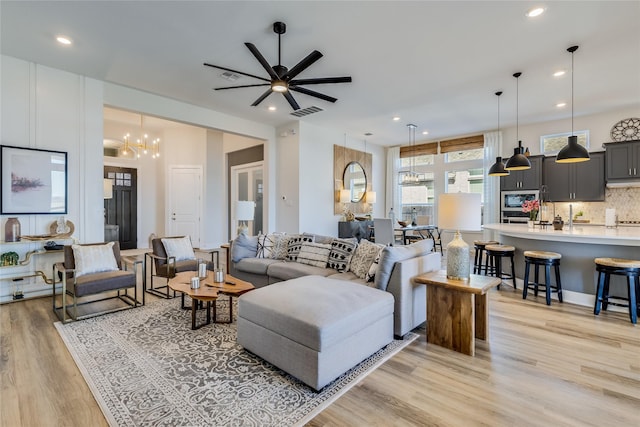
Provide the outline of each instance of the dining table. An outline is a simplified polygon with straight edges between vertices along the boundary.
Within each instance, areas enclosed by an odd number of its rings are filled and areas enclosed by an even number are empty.
[[[432,239],[435,243],[435,238],[432,233],[432,232],[437,230],[439,228],[435,225],[431,224],[432,225],[408,225],[403,227],[398,225],[394,229],[394,231],[402,233],[402,241],[404,245],[408,244],[409,239],[407,234],[410,230],[412,232],[417,232],[419,237],[423,239]]]

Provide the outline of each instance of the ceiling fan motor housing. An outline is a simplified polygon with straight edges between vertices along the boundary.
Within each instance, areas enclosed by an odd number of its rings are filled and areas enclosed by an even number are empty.
[[[286,31],[286,24],[282,22],[275,22],[273,25],[273,31],[277,34],[284,34]]]

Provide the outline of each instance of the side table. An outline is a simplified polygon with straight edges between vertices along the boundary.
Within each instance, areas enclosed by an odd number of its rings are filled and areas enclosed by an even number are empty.
[[[501,279],[494,277],[471,274],[468,281],[448,279],[444,270],[440,270],[423,274],[415,277],[414,282],[427,285],[427,342],[434,344],[472,356],[475,354],[475,338],[487,340],[489,336],[488,290],[500,284]]]

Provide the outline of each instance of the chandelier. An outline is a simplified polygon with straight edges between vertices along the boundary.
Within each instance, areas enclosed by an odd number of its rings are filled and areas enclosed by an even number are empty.
[[[144,132],[144,116],[140,114],[140,136],[134,140],[129,132],[123,137],[124,145],[122,152],[126,157],[130,152],[138,158],[141,158],[141,152],[145,155],[151,153],[151,156],[154,160],[160,156],[159,148],[160,138],[156,138],[150,141],[149,140],[149,135]]]
[[[417,184],[420,180],[420,176],[415,170],[415,150],[414,152],[415,144],[415,131],[417,126],[413,124],[407,124],[407,128],[409,129],[409,141],[411,148],[412,154],[410,160],[411,163],[409,171],[403,171],[401,179],[401,184],[408,185],[413,184]]]

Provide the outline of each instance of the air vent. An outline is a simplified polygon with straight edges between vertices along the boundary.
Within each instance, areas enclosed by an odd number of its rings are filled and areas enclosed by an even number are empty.
[[[220,74],[220,76],[221,78],[234,82],[240,78],[241,77],[237,74],[230,72],[226,71]]]
[[[323,111],[323,109],[319,107],[313,106],[311,107],[305,108],[297,110],[291,113],[290,114],[296,117],[301,117],[305,116],[322,111]]]

